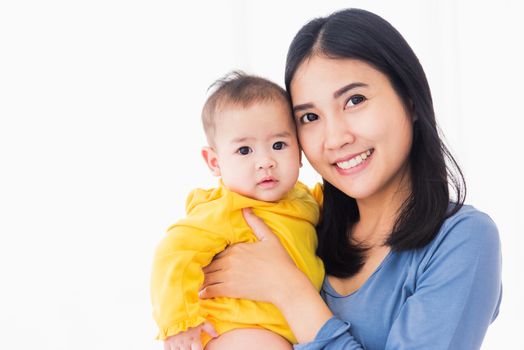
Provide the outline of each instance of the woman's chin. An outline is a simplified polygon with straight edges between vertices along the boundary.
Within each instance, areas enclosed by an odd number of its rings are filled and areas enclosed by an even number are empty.
[[[341,191],[348,196],[357,200],[360,200],[368,198],[372,196],[374,191],[369,184],[360,182],[355,182],[353,181],[350,185],[346,182],[341,182],[335,181],[334,183],[330,182],[337,188]]]

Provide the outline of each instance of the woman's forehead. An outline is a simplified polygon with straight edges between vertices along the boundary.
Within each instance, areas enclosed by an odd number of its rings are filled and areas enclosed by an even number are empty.
[[[316,56],[304,61],[298,68],[290,84],[290,92],[293,99],[293,104],[304,103],[308,101],[297,101],[306,98],[311,98],[316,96],[325,94],[336,95],[339,90],[351,84],[373,88],[385,84],[389,83],[387,76],[363,60],[354,59],[328,58],[320,56]]]

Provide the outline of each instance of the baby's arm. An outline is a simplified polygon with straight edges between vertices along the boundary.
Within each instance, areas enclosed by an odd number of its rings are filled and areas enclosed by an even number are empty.
[[[164,350],[202,350],[201,335],[202,332],[206,332],[208,334],[213,338],[218,336],[216,332],[211,324],[206,322],[198,326],[190,328],[188,330],[169,337],[164,341]]]
[[[153,315],[159,327],[158,339],[162,340],[203,324],[206,320],[201,314],[198,292],[204,278],[201,268],[210,262],[214,255],[224,249],[227,243],[224,238],[197,228],[186,225],[173,225],[157,248],[154,259],[151,283],[151,296],[153,307]]]

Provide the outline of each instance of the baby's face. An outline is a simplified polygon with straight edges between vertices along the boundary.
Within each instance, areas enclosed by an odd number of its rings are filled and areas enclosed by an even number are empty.
[[[242,195],[259,200],[272,202],[280,200],[295,184],[298,178],[300,163],[300,153],[294,124],[288,108],[282,101],[268,101],[254,104],[246,109],[241,106],[233,106],[224,110],[215,118],[215,145],[222,181],[227,188]]]

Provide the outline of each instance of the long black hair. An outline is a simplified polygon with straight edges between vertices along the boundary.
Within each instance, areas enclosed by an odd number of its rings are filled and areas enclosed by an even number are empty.
[[[432,241],[445,219],[458,211],[464,202],[466,190],[464,177],[458,165],[442,141],[437,128],[429,84],[418,58],[400,33],[389,23],[378,15],[359,9],[346,9],[322,18],[312,20],[302,27],[293,40],[288,51],[285,75],[286,88],[290,93],[290,85],[296,71],[302,62],[315,55],[338,59],[357,59],[370,64],[388,77],[394,89],[403,102],[406,110],[410,110],[415,121],[413,125],[413,140],[409,158],[412,186],[410,195],[402,205],[392,231],[385,243],[396,251],[420,248]],[[359,271],[363,264],[366,247],[351,242],[352,225],[360,219],[356,199],[348,196],[324,179],[324,201],[321,220],[317,228],[319,243],[317,253],[324,261],[327,273],[339,277],[348,277]],[[448,185],[452,187],[456,197],[451,199]]]

